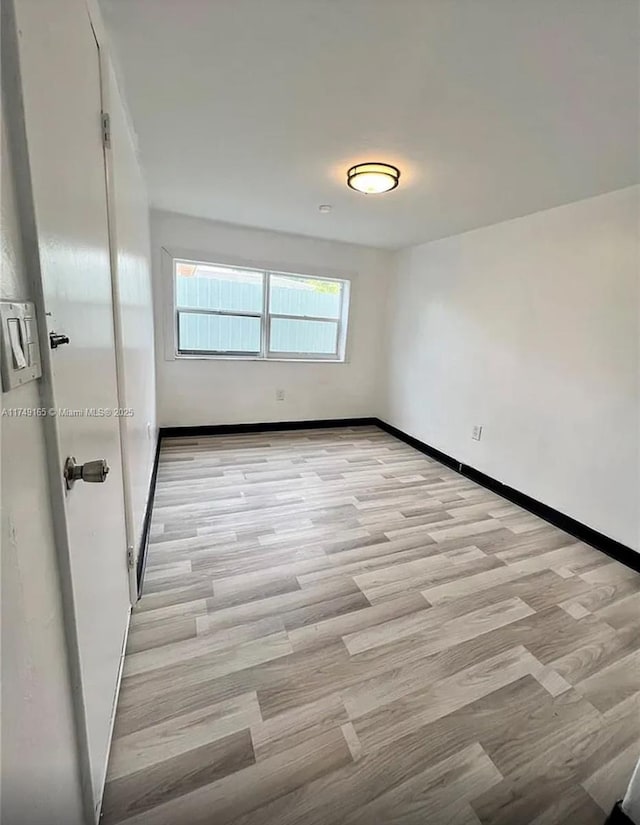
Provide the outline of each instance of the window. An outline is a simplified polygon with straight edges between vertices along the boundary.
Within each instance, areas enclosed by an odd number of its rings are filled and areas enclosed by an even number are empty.
[[[177,355],[194,356],[247,357],[270,359],[344,360],[349,290],[348,281],[180,260],[174,260]]]

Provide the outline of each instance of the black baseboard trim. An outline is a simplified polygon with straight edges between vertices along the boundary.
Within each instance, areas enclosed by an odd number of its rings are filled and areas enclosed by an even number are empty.
[[[149,533],[160,451],[162,440],[169,437],[189,437],[328,428],[368,426],[376,426],[419,451],[550,523],[634,570],[640,573],[640,553],[518,490],[507,485],[412,436],[376,417],[350,418],[216,425],[161,427],[159,432],[145,516],[137,569],[138,595],[141,596],[149,538]]]
[[[138,599],[141,597],[147,558],[152,513],[156,487],[162,435],[160,430],[157,438],[153,466],[151,474],[143,524],[142,532],[137,562],[136,574],[137,582],[137,591]]]
[[[421,452],[431,457],[454,470],[459,471],[462,465],[457,460],[445,453],[427,444],[380,419],[376,419],[376,423],[378,427]]]
[[[374,417],[310,420],[275,422],[235,424],[191,426],[178,426],[162,427],[160,431],[160,438],[221,435],[308,429],[347,427],[355,426],[378,425],[378,420]]]
[[[621,801],[618,801],[614,806],[604,825],[634,825],[633,821],[626,815],[621,806]]]
[[[468,478],[545,520],[578,539],[590,545],[634,570],[640,573],[640,553],[557,510],[509,486],[405,433],[382,420],[376,421],[380,428],[425,454],[453,469]]]

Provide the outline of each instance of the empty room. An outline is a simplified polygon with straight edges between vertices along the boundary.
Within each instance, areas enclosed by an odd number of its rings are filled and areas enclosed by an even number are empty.
[[[627,0],[2,0],[1,348],[2,664],[0,820],[6,825],[640,825],[640,5]]]

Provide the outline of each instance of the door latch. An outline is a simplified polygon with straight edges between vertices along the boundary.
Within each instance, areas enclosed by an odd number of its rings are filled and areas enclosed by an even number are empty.
[[[77,464],[75,457],[68,457],[65,462],[64,469],[64,476],[67,488],[70,489],[76,481],[81,480],[85,482],[96,483],[103,483],[106,479],[107,475],[109,471],[109,467],[105,459],[99,459],[81,464]]]
[[[55,349],[59,346],[63,344],[67,344],[71,341],[68,336],[64,334],[59,334],[54,332],[50,332],[49,335],[50,345],[51,349]]]

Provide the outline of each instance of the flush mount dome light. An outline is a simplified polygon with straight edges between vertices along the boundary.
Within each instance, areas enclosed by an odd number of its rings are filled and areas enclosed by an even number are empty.
[[[396,167],[383,163],[371,162],[355,165],[349,169],[347,175],[347,183],[349,187],[366,194],[377,194],[386,192],[396,188],[399,182],[400,172]]]

